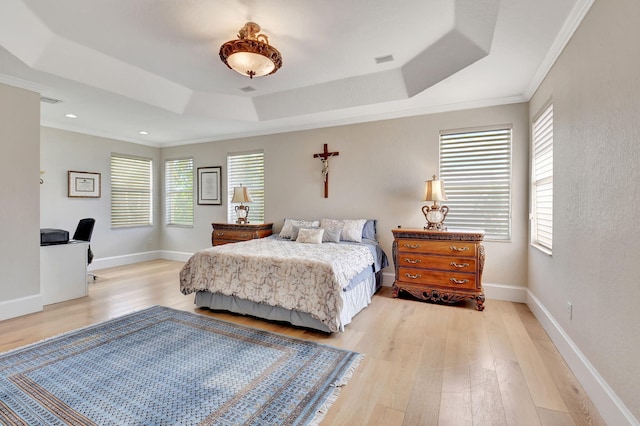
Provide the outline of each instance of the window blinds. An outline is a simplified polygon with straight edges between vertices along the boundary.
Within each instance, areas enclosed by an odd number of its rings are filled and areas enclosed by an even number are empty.
[[[152,159],[128,157],[112,153],[111,160],[111,227],[147,226],[152,224]]]
[[[533,123],[532,138],[533,149],[532,162],[532,243],[552,251],[553,221],[553,107],[551,103]]]
[[[248,188],[253,201],[247,204],[249,207],[249,214],[248,219],[250,223],[264,223],[264,154],[261,150],[256,152],[234,153],[227,154],[227,178],[228,220],[231,224],[237,220],[235,209],[236,203],[231,203],[235,187],[243,186]]]
[[[167,225],[193,226],[193,218],[194,205],[194,187],[193,158],[186,158],[184,159],[174,159],[165,161],[165,218]]]
[[[486,239],[501,240],[511,240],[511,144],[512,132],[511,128],[501,128],[500,129],[469,131],[452,133],[442,132],[440,136],[440,179],[444,180],[445,190],[448,200],[444,203],[450,210],[445,221],[448,228],[469,229],[484,229]]]

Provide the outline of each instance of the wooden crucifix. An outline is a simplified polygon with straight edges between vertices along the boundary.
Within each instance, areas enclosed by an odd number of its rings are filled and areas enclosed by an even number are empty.
[[[329,152],[327,144],[324,144],[324,149],[322,153],[313,154],[313,158],[320,158],[322,162],[323,167],[322,168],[322,172],[324,184],[324,198],[328,198],[328,184],[329,162],[329,157],[338,156],[340,152]]]

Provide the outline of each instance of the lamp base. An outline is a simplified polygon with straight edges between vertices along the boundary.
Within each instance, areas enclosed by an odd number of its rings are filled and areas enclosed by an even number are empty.
[[[428,224],[423,228],[426,230],[447,231],[447,227],[444,225],[444,221],[449,210],[447,206],[435,204],[431,206],[423,206],[422,211]]]
[[[424,230],[444,231],[447,231],[447,227],[443,225],[445,224],[440,223],[434,224],[436,223],[428,223],[425,227],[424,225]]]
[[[245,206],[241,204],[240,206],[235,206],[235,210],[237,217],[236,224],[248,224],[249,222],[248,220],[249,206]]]

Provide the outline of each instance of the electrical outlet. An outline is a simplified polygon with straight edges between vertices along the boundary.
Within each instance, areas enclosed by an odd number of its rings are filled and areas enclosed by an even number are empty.
[[[571,302],[567,302],[567,308],[566,306],[567,315],[569,320],[572,320],[572,309],[573,307]]]

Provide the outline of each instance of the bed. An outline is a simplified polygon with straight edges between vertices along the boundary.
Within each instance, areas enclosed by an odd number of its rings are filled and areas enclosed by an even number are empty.
[[[376,240],[376,221],[363,219],[353,220],[324,219],[315,221],[286,219],[279,234],[264,238],[217,246],[198,251],[186,263],[180,271],[180,289],[183,294],[195,294],[195,304],[200,307],[233,312],[276,321],[285,321],[297,326],[311,328],[330,333],[342,331],[355,315],[367,306],[382,283],[382,269],[388,265],[387,257]]]

